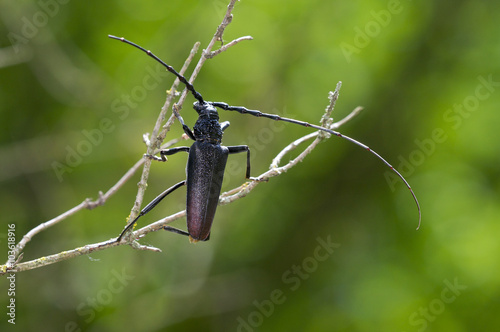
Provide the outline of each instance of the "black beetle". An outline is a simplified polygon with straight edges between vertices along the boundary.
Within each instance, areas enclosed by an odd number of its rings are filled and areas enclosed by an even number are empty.
[[[151,52],[138,45],[123,38],[109,35],[110,38],[120,40],[141,50],[160,63],[170,72],[176,75],[197,100],[193,106],[199,116],[192,131],[184,122],[182,118],[174,108],[174,112],[182,125],[184,131],[194,142],[191,147],[179,147],[160,151],[161,157],[151,156],[146,157],[161,161],[167,161],[165,156],[174,154],[181,151],[189,153],[186,171],[187,178],[166,190],[146,206],[133,221],[128,224],[116,240],[119,241],[128,230],[132,228],[139,218],[153,209],[162,199],[175,190],[185,185],[187,186],[187,201],[186,205],[187,223],[188,232],[169,226],[164,226],[165,230],[188,236],[191,242],[204,241],[209,240],[210,232],[218,203],[223,177],[228,155],[247,151],[246,179],[250,179],[250,151],[248,146],[242,145],[225,147],[221,145],[223,131],[229,126],[229,122],[219,123],[219,117],[216,107],[229,111],[236,111],[242,114],[249,114],[257,117],[261,117],[288,122],[324,131],[347,140],[359,146],[372,153],[383,162],[401,178],[411,193],[417,206],[419,215],[418,229],[420,225],[421,216],[420,205],[413,191],[408,183],[396,169],[377,153],[364,144],[333,130],[305,122],[248,109],[240,106],[230,106],[223,102],[211,102],[205,101],[184,76],[180,75],[175,69],[164,62]]]

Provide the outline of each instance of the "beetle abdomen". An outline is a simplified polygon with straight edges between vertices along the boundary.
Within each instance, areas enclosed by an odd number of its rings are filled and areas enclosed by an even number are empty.
[[[187,174],[187,228],[191,238],[195,241],[205,240],[208,238],[218,203],[226,163],[228,155],[228,150],[226,147],[207,142],[202,142],[196,141],[190,148],[186,172]]]

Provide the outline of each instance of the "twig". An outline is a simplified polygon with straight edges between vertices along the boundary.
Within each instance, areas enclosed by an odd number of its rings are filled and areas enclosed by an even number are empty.
[[[349,121],[360,113],[363,109],[363,107],[359,106],[358,106],[349,114],[346,117],[339,121],[335,123],[330,126],[330,129],[334,130],[337,129]]]
[[[231,23],[232,19],[232,12],[234,5],[237,0],[231,0],[229,4],[225,15],[221,23],[218,27],[213,37],[210,41],[206,49],[204,49],[202,55],[199,60],[189,80],[190,83],[193,83],[199,73],[205,62],[209,57],[206,55],[210,54],[213,47],[217,41],[222,40],[222,36],[224,32],[226,27]],[[177,104],[177,109],[180,111],[188,93],[187,89],[185,89],[181,95]],[[242,37],[243,38],[247,38],[250,36]]]
[[[273,160],[270,166],[270,170],[257,177],[257,181],[246,183],[239,187],[238,190],[234,190],[222,194],[220,199],[219,204],[227,204],[237,199],[244,197],[258,185],[261,181],[267,181],[272,177],[274,177],[286,172],[298,163],[303,161],[306,156],[322,141],[330,136],[322,135],[323,131],[316,131],[316,132],[306,135],[296,140],[283,149]],[[321,124],[330,128],[336,126],[337,128],[339,123],[346,123],[346,118],[351,119],[353,118],[353,113],[358,113],[357,108],[342,120],[336,123],[328,125],[327,124],[332,121],[330,117],[335,105],[339,92],[341,86],[341,82],[338,82],[335,92],[330,92],[329,95],[330,102],[321,119]],[[279,165],[283,156],[297,148],[302,143],[315,137],[317,138],[295,158],[280,168]]]
[[[28,232],[16,246],[14,254],[15,263],[10,265],[6,264],[0,267],[0,270],[4,272],[8,270],[13,271],[16,269],[16,264],[22,259],[21,252],[32,238],[39,233],[66,219],[70,216],[84,209],[92,209],[103,204],[126,183],[139,168],[144,165],[143,171],[136,199],[131,212],[130,217],[135,217],[137,214],[141,205],[147,183],[151,161],[148,159],[141,159],[130,169],[122,177],[119,181],[104,194],[99,191],[99,198],[93,202],[89,197],[78,205],[58,216],[50,220],[39,225]],[[173,114],[169,119],[160,134],[158,134],[162,124],[175,96],[176,89],[179,83],[177,78],[173,84],[167,97],[153,130],[151,142],[145,137],[145,141],[148,147],[147,154],[154,154],[160,146],[166,135],[174,119]],[[231,0],[228,6],[228,9],[221,23],[218,27],[215,34],[204,53],[210,51],[217,40],[221,40],[223,32],[232,19],[231,13],[234,7],[236,0]],[[198,49],[200,44],[196,42],[180,73],[183,74],[189,65]],[[42,262],[51,262],[55,259],[63,260],[69,258],[68,252],[63,252],[61,256],[54,255],[40,258]],[[202,55],[190,79],[193,82],[207,58]],[[166,148],[178,142],[180,138],[169,142],[160,148]],[[186,97],[186,91],[185,91],[177,105],[180,108]],[[107,248],[106,242],[94,245],[98,248]],[[133,243],[133,247],[139,249],[149,248]],[[223,50],[225,50],[238,42],[232,42],[231,45],[226,45]],[[252,37],[241,37],[239,41]],[[78,247],[75,252],[83,252]],[[40,262],[36,262],[36,266],[39,266]],[[22,265],[27,263],[19,263]]]
[[[225,51],[230,47],[244,40],[253,40],[253,37],[249,36],[245,36],[236,39],[222,46],[217,50],[206,53],[206,58],[208,59],[212,58],[221,53]]]
[[[83,202],[58,216],[37,226],[24,235],[21,241],[16,246],[14,256],[19,258],[21,252],[29,241],[37,234],[53,226],[71,216],[84,209],[92,209],[102,205],[123,186],[144,163],[144,159],[143,158],[138,161],[120,178],[118,182],[114,185],[104,194],[99,190],[99,198],[93,202],[90,198],[85,199]],[[175,144],[184,139],[184,135],[181,137],[170,141],[163,145],[162,148],[167,148]]]
[[[175,118],[174,114],[171,115],[164,127],[160,135],[157,134],[162,123],[165,118],[165,114],[170,107],[179,80],[176,78],[165,103],[159,116],[152,134],[152,140],[151,145],[148,149],[147,154],[152,155],[155,147],[159,146],[169,130]],[[232,11],[237,0],[231,0],[222,22],[218,27],[213,37],[204,51],[190,77],[189,82],[193,83],[207,59],[206,55],[210,53],[216,41],[220,39],[225,29],[232,20]],[[129,220],[134,220],[139,213],[147,185],[151,163],[151,159],[147,159],[145,163],[141,180],[138,185],[139,187],[135,202],[130,213]],[[179,74],[183,75],[199,46],[198,42],[194,47]],[[174,106],[178,112],[180,111],[188,93],[188,89],[184,89],[178,101]],[[123,236],[122,241],[131,242],[130,231]]]
[[[313,132],[302,137],[291,143],[282,150],[273,161],[269,170],[258,176],[259,181],[252,181],[246,182],[236,188],[221,194],[219,201],[219,205],[225,205],[244,197],[254,189],[260,182],[282,174],[290,169],[305,158],[315,147],[319,142],[326,138],[320,138],[318,132]],[[12,268],[6,265],[0,266],[0,275],[29,270],[51,264],[78,256],[103,250],[113,247],[126,244],[130,244],[134,249],[156,251],[160,251],[160,249],[153,247],[141,245],[135,241],[128,243],[123,241],[118,243],[115,238],[110,240],[93,244],[67,251],[18,264]],[[148,233],[160,230],[166,225],[185,216],[185,211],[181,211],[152,223],[134,232],[131,237],[136,240],[143,237]],[[280,161],[285,155],[293,150],[300,144],[315,137],[316,138],[301,154],[282,167],[278,167]],[[360,112],[357,107],[353,112],[343,119],[336,123],[330,125],[331,128],[340,126],[351,119]]]
[[[157,142],[161,142],[165,139],[166,135],[169,130],[175,119],[175,115],[171,113],[171,115],[163,127],[162,130],[158,136]],[[173,99],[173,98],[177,96],[176,91],[171,89],[165,103],[162,108],[163,118],[160,124],[163,120],[167,111],[170,109]],[[201,42],[196,42],[188,58],[180,72],[181,74],[184,73],[187,68],[186,64],[191,63],[194,56],[198,51]],[[176,90],[179,82],[177,78],[174,83]]]
[[[44,230],[56,224],[84,208],[91,209],[103,204],[124,185],[139,168],[144,164],[143,174],[134,206],[131,213],[137,215],[144,194],[150,167],[150,160],[143,158],[124,174],[120,180],[104,194],[99,191],[99,199],[94,201],[87,199],[73,208],[57,217],[39,225],[28,232],[16,246],[15,261],[10,260],[5,264],[0,266],[0,275],[24,271],[51,264],[79,256],[126,244],[131,245],[134,249],[160,252],[160,249],[150,246],[141,245],[135,240],[143,237],[147,234],[161,229],[169,223],[185,216],[185,211],[181,211],[160,220],[154,222],[130,234],[129,237],[120,242],[116,242],[116,238],[43,257],[26,262],[20,262],[22,258],[21,252],[32,237]],[[297,139],[282,150],[273,160],[268,171],[260,175],[254,180],[244,183],[238,187],[224,193],[220,197],[219,204],[224,205],[246,196],[250,192],[262,181],[266,181],[287,171],[305,158],[315,147],[321,141],[330,136],[315,132]],[[232,20],[231,12],[237,0],[231,0],[226,15],[199,61],[190,79],[191,84],[193,82],[207,58],[213,57],[242,40],[247,40],[247,37],[242,37],[231,42],[214,52],[210,51],[216,41],[221,40],[225,28]],[[176,79],[156,123],[151,140],[147,136],[143,136],[147,146],[148,154],[154,154],[162,142],[169,127],[168,123],[175,119],[171,116],[162,132],[158,134],[165,117],[166,112],[170,107],[178,83]],[[331,124],[333,121],[330,117],[338,97],[340,86],[340,81],[335,91],[329,94],[330,102],[321,120],[323,126],[331,128],[338,128],[359,113],[360,108],[356,108],[353,112],[339,122]],[[302,143],[315,137],[317,138],[294,159],[283,166],[279,167],[282,158]],[[196,43],[181,72],[184,72],[192,58],[199,44]],[[184,134],[183,137],[170,141],[160,148],[166,148],[186,138]],[[180,108],[186,97],[187,92],[185,89],[176,107]]]
[[[169,127],[159,135],[158,134],[175,95],[175,92],[180,81],[177,77],[172,85],[172,86],[155,124],[152,134],[151,142],[147,146],[147,154],[149,155],[154,154],[156,149],[160,146],[169,128]],[[139,213],[147,186],[151,164],[151,159],[145,157],[143,170],[140,181],[138,184],[138,190],[137,195],[129,216],[129,220],[133,220]],[[200,43],[198,41],[193,47],[189,55],[179,73],[183,75],[187,69],[199,47]],[[128,239],[129,235],[127,233],[123,238]]]
[[[317,131],[302,137],[298,139],[291,143],[280,152],[273,160],[269,169],[278,168],[282,158],[288,153],[297,148],[298,146],[306,141],[316,137],[322,133],[322,131]],[[354,110],[341,120],[332,124],[327,127],[332,130],[337,129],[358,115],[363,108],[359,106],[354,109]]]

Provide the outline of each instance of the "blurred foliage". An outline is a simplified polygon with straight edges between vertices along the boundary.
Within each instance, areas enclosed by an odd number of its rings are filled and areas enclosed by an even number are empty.
[[[418,216],[411,198],[401,182],[387,182],[387,169],[380,161],[352,144],[334,137],[319,146],[305,161],[286,174],[261,185],[246,198],[218,209],[210,242],[190,245],[186,238],[163,232],[148,235],[142,242],[162,248],[163,253],[139,252],[123,246],[16,275],[16,327],[7,323],[3,311],[0,330],[53,331],[487,331],[500,330],[499,164],[500,84],[499,1],[447,1],[238,1],[233,22],[223,35],[226,42],[246,34],[254,37],[207,62],[194,85],[208,99],[270,112],[286,112],[303,121],[317,122],[328,102],[327,95],[341,79],[343,85],[335,112],[338,120],[360,104],[366,109],[340,131],[371,146],[405,174],[420,200],[423,214],[421,230],[415,231]],[[95,2],[50,0],[34,1],[3,0],[0,5],[0,168],[1,246],[7,248],[7,224],[15,224],[17,241],[30,229],[111,187],[145,152],[141,134],[150,132],[173,77],[162,77],[159,85],[140,96],[138,88],[156,63],[137,50],[107,38],[107,33],[126,37],[149,49],[178,69],[197,40],[205,47],[223,16],[226,1],[117,1]],[[33,238],[24,251],[24,261],[114,237],[122,230],[135,197],[139,174],[99,209],[82,212]],[[263,143],[261,128],[269,128],[269,120],[228,113],[221,114],[221,118],[232,122],[223,140],[228,146],[257,140],[260,147],[254,148],[253,175],[265,171],[272,159],[285,145],[311,130],[289,124]],[[153,164],[146,201],[184,177],[185,157],[173,155],[167,164]],[[179,191],[141,221],[141,225],[183,208],[185,196]],[[54,162],[67,163],[68,151],[89,148],[68,172],[58,176],[53,168]],[[114,107],[124,95],[136,93],[134,104],[125,114]],[[229,175],[223,186],[227,190],[243,182],[243,173]],[[186,106],[182,114],[189,125],[196,121],[196,114]],[[7,282],[2,282],[0,290],[4,311],[8,303]],[[244,156],[231,156],[238,167],[244,166]],[[330,241],[338,245],[329,251],[318,245]],[[177,123],[169,138],[177,137],[182,131]],[[103,118],[112,127],[101,129]]]

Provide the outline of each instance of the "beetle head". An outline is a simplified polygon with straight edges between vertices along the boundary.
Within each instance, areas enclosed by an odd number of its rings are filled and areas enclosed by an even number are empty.
[[[193,107],[197,112],[200,118],[203,118],[213,120],[219,120],[219,116],[216,108],[211,104],[207,102],[201,103],[198,101],[196,101],[193,106]]]

